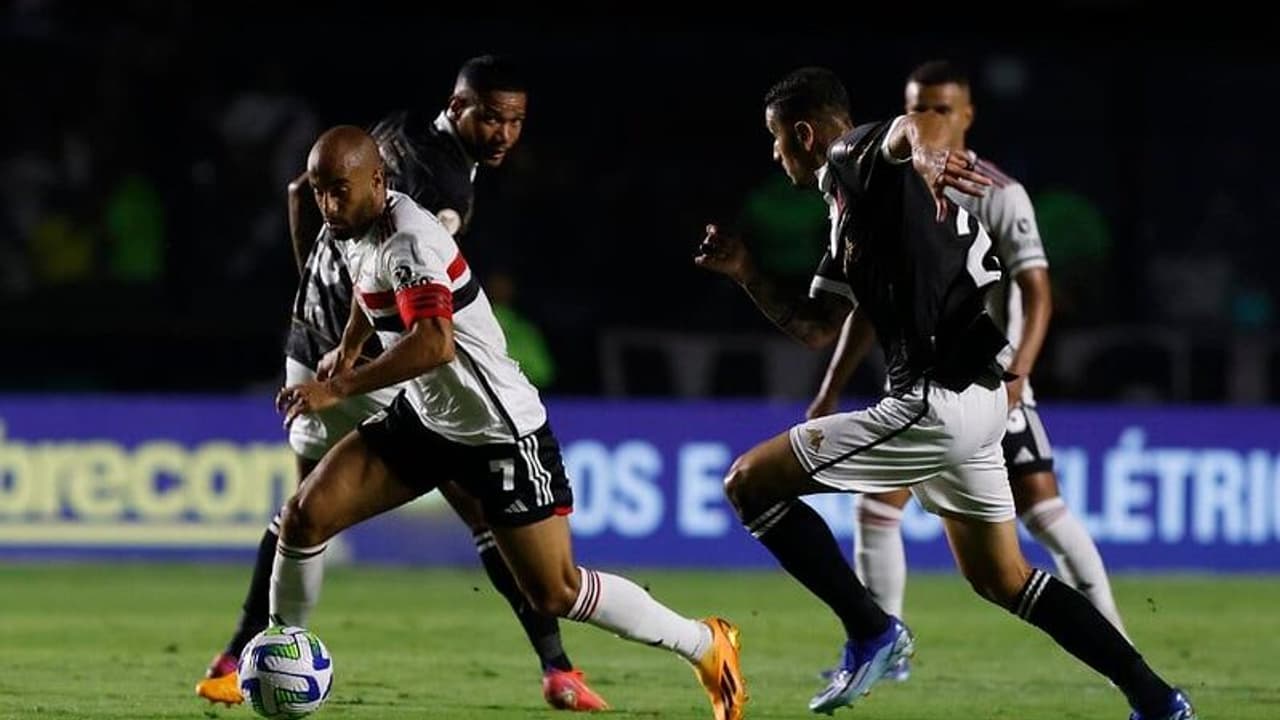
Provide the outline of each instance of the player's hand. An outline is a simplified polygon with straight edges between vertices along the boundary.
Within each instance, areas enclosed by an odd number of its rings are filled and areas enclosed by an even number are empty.
[[[830,396],[825,393],[819,393],[806,409],[806,419],[811,420],[833,414],[838,410],[838,397],[834,396]]]
[[[1022,396],[1025,386],[1026,380],[1026,376],[1018,376],[1017,378],[1006,382],[1005,386],[1008,398],[1008,407],[1012,409],[1019,406],[1022,401]]]
[[[976,170],[977,156],[972,151],[956,152],[945,149],[935,149],[918,147],[913,150],[912,157],[913,165],[929,185],[934,196],[937,207],[936,219],[939,223],[946,219],[948,201],[945,196],[945,190],[950,187],[969,196],[982,197],[993,183],[991,178]]]
[[[348,371],[354,367],[356,361],[359,356],[358,352],[348,352],[340,345],[324,355],[318,365],[316,374],[317,380],[324,381]]]
[[[340,399],[328,382],[313,381],[283,388],[278,394],[276,400],[276,410],[285,414],[284,425],[286,429],[296,417],[303,414],[320,411],[336,405]]]
[[[695,254],[694,261],[698,266],[721,273],[742,284],[753,273],[754,267],[750,254],[741,238],[724,232],[714,224],[707,224],[706,233]]]

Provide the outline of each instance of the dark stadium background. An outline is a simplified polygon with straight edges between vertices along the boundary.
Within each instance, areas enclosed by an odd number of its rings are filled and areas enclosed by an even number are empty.
[[[459,62],[476,53],[505,52],[526,59],[534,83],[529,120],[520,150],[499,173],[480,173],[478,221],[465,249],[481,276],[504,270],[518,282],[517,306],[546,333],[558,370],[554,394],[799,396],[817,366],[802,366],[798,381],[776,388],[750,345],[716,356],[714,381],[689,390],[672,377],[684,341],[717,332],[772,338],[772,331],[738,290],[690,265],[689,252],[708,219],[751,229],[745,208],[750,193],[774,183],[773,201],[813,203],[811,195],[780,193],[759,102],[770,82],[799,64],[827,64],[848,79],[858,119],[878,119],[899,110],[903,77],[919,61],[944,56],[966,63],[973,75],[978,114],[971,145],[1021,179],[1038,202],[1057,287],[1057,314],[1036,379],[1045,396],[1059,399],[1258,403],[1280,400],[1280,346],[1277,342],[1280,183],[1267,118],[1280,62],[1246,30],[1212,32],[1178,16],[1162,31],[1140,3],[1074,3],[967,15],[940,11],[897,22],[882,11],[807,10],[791,25],[792,13],[614,18],[556,13],[454,17],[426,8],[285,4],[82,3],[28,0],[3,9],[3,149],[0,153],[0,312],[8,352],[0,354],[0,387],[13,391],[230,391],[267,389],[279,380],[282,339],[295,280],[284,222],[284,180],[299,167],[314,132],[337,122],[371,123],[393,108],[442,106]],[[780,252],[799,283],[823,238],[806,234]],[[637,330],[664,331],[611,355],[601,349]],[[864,372],[854,391],[874,392],[878,379]]]
[[[1034,377],[1063,497],[1100,547],[1126,627],[1156,668],[1190,692],[1203,718],[1275,719],[1280,586],[1280,160],[1273,135],[1280,103],[1280,58],[1272,22],[1239,14],[1233,4],[1112,2],[922,3],[597,4],[581,10],[529,4],[10,0],[0,3],[0,719],[251,717],[249,709],[209,707],[191,691],[233,627],[265,525],[296,486],[295,458],[270,401],[282,380],[282,347],[297,276],[286,231],[285,190],[318,132],[335,123],[368,124],[404,106],[439,111],[465,58],[493,51],[523,58],[533,83],[524,140],[500,171],[479,174],[477,220],[462,249],[482,281],[502,272],[516,282],[515,308],[546,335],[557,373],[544,395],[574,488],[574,556],[586,566],[624,571],[682,613],[726,615],[742,625],[753,717],[797,717],[838,650],[839,625],[738,523],[721,490],[733,458],[801,419],[827,359],[776,333],[737,287],[692,265],[691,252],[709,220],[743,231],[763,261],[801,287],[822,251],[826,208],[814,192],[789,189],[772,159],[760,101],[770,84],[801,64],[832,67],[851,88],[856,121],[898,113],[905,75],[920,62],[944,56],[969,66],[978,111],[970,145],[1026,184],[1036,206],[1054,280],[1055,316]],[[501,720],[551,717],[517,624],[477,566],[474,540],[435,493],[342,533],[325,553],[332,566],[313,628],[334,653],[337,682],[322,718]],[[982,602],[956,573],[939,521],[910,503],[901,524],[910,568],[905,614],[922,641],[910,683],[879,687],[858,713],[884,719],[1124,717],[1122,695],[1011,616]],[[566,647],[622,718],[705,719],[705,701],[679,662],[566,622]],[[857,532],[851,495],[811,498],[850,559]],[[842,408],[862,407],[881,390],[875,358],[857,374]],[[1057,567],[1044,548],[1023,535],[1028,559],[1045,569]]]

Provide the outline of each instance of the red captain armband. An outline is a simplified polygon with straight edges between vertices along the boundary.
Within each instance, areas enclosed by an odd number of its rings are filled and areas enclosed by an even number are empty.
[[[430,283],[410,287],[397,291],[395,297],[400,317],[406,329],[410,328],[415,320],[427,318],[442,318],[453,319],[453,295],[449,288],[438,284]]]

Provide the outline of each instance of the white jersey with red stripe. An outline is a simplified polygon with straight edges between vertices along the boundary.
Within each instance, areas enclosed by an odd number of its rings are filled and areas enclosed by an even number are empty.
[[[451,440],[468,445],[510,443],[539,429],[546,421],[546,413],[537,392],[506,352],[506,341],[487,298],[451,235],[435,217],[403,193],[388,191],[387,208],[378,222],[363,235],[343,243],[343,254],[355,288],[355,296],[385,347],[391,348],[416,320],[434,317],[450,318],[453,324],[455,359],[405,383],[407,398],[427,428]]]
[[[1021,292],[1015,277],[1025,270],[1049,267],[1040,237],[1034,209],[1025,188],[1019,182],[985,159],[979,157],[977,169],[993,180],[993,185],[984,196],[977,198],[948,189],[948,198],[974,216],[988,231],[1004,270],[1002,280],[991,288],[986,299],[988,313],[997,324],[1003,328],[1011,346],[1016,349],[1020,344],[1024,322]],[[1036,405],[1029,381],[1024,387],[1023,402],[1028,405]]]

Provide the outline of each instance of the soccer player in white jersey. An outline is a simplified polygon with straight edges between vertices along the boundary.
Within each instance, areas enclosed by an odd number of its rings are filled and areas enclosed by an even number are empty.
[[[432,212],[455,237],[465,237],[473,217],[474,195],[473,180],[479,164],[496,169],[521,137],[527,106],[527,84],[519,64],[503,56],[483,55],[469,59],[461,67],[444,111],[413,109],[393,113],[371,129],[385,163],[389,184]],[[289,187],[289,225],[300,278],[285,346],[287,386],[313,379],[322,356],[337,345],[352,309],[352,282],[334,238],[322,228],[305,170]],[[607,709],[607,702],[589,686],[564,649],[557,619],[536,612],[524,597],[496,545],[477,501],[452,482],[445,482],[437,489],[472,532],[479,559],[494,588],[509,602],[541,665],[543,698],[556,709],[587,711]],[[238,623],[224,649],[215,656],[196,688],[197,696],[231,705],[243,702],[236,666],[244,646],[267,625],[268,585],[276,551],[279,517],[264,531]],[[299,480],[307,477],[327,450],[361,422],[394,400],[398,387],[347,398],[323,412],[303,414],[289,425],[289,444],[295,452]],[[383,350],[377,339],[372,337],[362,353],[372,359]]]
[[[270,611],[273,622],[305,627],[320,593],[325,545],[337,532],[432,490],[440,481],[455,480],[480,500],[498,546],[530,602],[543,613],[595,625],[625,638],[670,650],[689,660],[709,697],[716,720],[741,719],[746,692],[738,665],[738,628],[718,617],[699,621],[679,616],[626,578],[576,566],[574,562],[567,519],[573,500],[557,443],[537,392],[506,353],[504,338],[489,305],[452,237],[436,218],[403,194],[387,190],[377,146],[366,132],[350,125],[328,130],[313,146],[308,161],[309,177],[328,231],[340,241],[357,297],[339,347],[325,356],[315,381],[283,388],[276,401],[289,420],[330,407],[342,399],[404,382],[404,389],[391,404],[337,443],[285,507],[271,582]],[[387,348],[378,358],[356,367],[358,351],[374,330]]]
[[[1060,577],[1086,595],[1107,619],[1124,632],[1100,553],[1081,521],[1070,512],[1060,495],[1053,469],[1052,451],[1028,381],[1046,335],[1052,308],[1047,259],[1038,232],[1034,211],[1024,187],[989,161],[975,158],[977,169],[995,182],[981,199],[957,193],[948,196],[976,217],[989,232],[1006,273],[987,296],[988,313],[1004,330],[1014,350],[1005,384],[1010,410],[1002,447],[1018,516],[1029,531],[1051,553]],[[857,573],[880,605],[891,615],[902,617],[907,563],[899,523],[910,494],[907,489],[858,497]],[[965,137],[974,115],[968,78],[961,68],[945,60],[921,64],[909,76],[905,90],[905,112],[937,116],[948,130],[953,151],[968,152]],[[835,413],[841,391],[873,343],[874,332],[867,323],[854,323],[851,318],[845,325],[818,394],[807,412],[810,419]],[[910,671],[905,659],[891,674],[892,679],[905,680]]]

